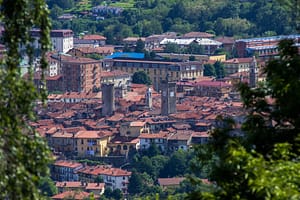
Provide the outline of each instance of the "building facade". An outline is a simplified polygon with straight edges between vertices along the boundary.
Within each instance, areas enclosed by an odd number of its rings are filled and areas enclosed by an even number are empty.
[[[203,66],[202,62],[195,61],[183,62],[175,62],[159,61],[139,60],[113,59],[104,60],[103,64],[107,67],[127,72],[132,74],[139,71],[145,71],[149,76],[152,82],[153,86],[155,90],[161,90],[161,81],[166,79],[168,74],[169,81],[177,81],[185,79],[194,79],[203,76]]]
[[[87,58],[83,58],[64,56],[60,56],[61,62],[61,66],[63,81],[63,91],[74,92],[90,92],[94,90],[96,88],[100,88],[100,76],[101,68],[100,61],[95,60]]]

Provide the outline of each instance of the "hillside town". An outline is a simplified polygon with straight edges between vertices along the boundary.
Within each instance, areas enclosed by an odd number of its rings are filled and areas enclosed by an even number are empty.
[[[206,144],[210,139],[210,132],[221,125],[218,117],[231,117],[236,122],[236,130],[231,134],[242,135],[241,125],[244,121],[247,112],[244,108],[236,85],[240,82],[248,83],[251,88],[255,88],[259,82],[265,81],[263,71],[266,62],[278,55],[278,43],[282,38],[292,39],[299,45],[300,35],[291,35],[235,40],[229,37],[216,37],[211,34],[200,32],[192,32],[179,36],[174,33],[166,33],[159,35],[152,35],[145,38],[135,37],[125,38],[122,44],[116,45],[106,45],[106,38],[101,35],[91,35],[87,34],[80,37],[74,37],[73,30],[52,30],[50,34],[52,43],[52,51],[47,54],[49,66],[45,77],[48,93],[47,106],[38,103],[35,109],[39,119],[29,124],[48,142],[55,160],[51,166],[51,177],[59,191],[52,199],[64,199],[70,195],[76,196],[76,199],[84,199],[92,193],[96,199],[103,195],[105,190],[109,188],[113,191],[117,189],[121,191],[124,196],[128,195],[128,186],[132,172],[127,166],[132,162],[132,157],[135,153],[146,151],[154,146],[164,155],[170,155],[177,151],[188,151],[198,144]],[[192,44],[199,46],[203,50],[203,54],[167,53],[163,50],[170,44],[176,44],[180,48],[185,48]],[[183,181],[185,177],[158,177],[157,184],[162,188],[177,187]],[[44,86],[38,55],[34,62],[34,82],[37,89]],[[207,75],[204,68],[208,65],[213,66],[217,63],[221,64],[225,71],[221,76]],[[133,83],[132,78],[134,74],[143,71],[149,78],[152,84],[145,84]],[[150,58],[141,52],[134,52],[139,43],[143,43],[143,51],[153,52],[154,56]],[[225,54],[215,54],[218,49],[222,49],[229,53],[236,50],[236,57],[227,58]],[[24,57],[24,64],[21,68],[24,79],[29,78],[27,61]],[[31,34],[35,41],[39,40],[39,29],[33,29]],[[123,51],[125,46],[132,51]],[[38,44],[34,42],[35,48],[39,49]],[[86,161],[92,161],[97,164],[90,164]],[[3,53],[6,47],[2,46]]]

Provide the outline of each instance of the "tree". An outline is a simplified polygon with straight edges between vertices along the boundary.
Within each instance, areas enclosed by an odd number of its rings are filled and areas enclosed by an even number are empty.
[[[214,65],[210,64],[204,64],[204,73],[203,71],[204,76],[216,76],[216,73]]]
[[[142,192],[144,188],[143,187],[143,181],[141,176],[135,171],[133,171],[129,180],[128,189],[129,194],[138,194]]]
[[[279,47],[280,53],[280,58],[269,62],[265,71],[267,79],[267,86],[262,86],[255,89],[250,89],[246,84],[241,84],[239,87],[244,104],[249,113],[242,127],[246,137],[235,137],[231,133],[234,129],[234,125],[233,121],[224,123],[222,128],[217,129],[212,132],[213,138],[209,144],[205,147],[198,147],[197,151],[199,162],[203,165],[208,164],[212,160],[209,178],[217,184],[212,192],[202,192],[198,190],[190,194],[189,199],[289,199],[300,199],[300,176],[298,172],[300,170],[299,155],[299,145],[300,115],[299,100],[300,94],[294,91],[299,91],[300,87],[299,77],[300,73],[299,67],[300,59],[297,49],[291,40],[280,41]],[[273,103],[269,103],[269,98],[273,98]]]
[[[32,66],[33,60],[33,49],[29,42],[31,40],[29,31],[34,27],[41,30],[39,43],[41,43],[41,67],[44,71],[47,67],[45,52],[49,49],[50,39],[49,35],[50,29],[50,22],[48,18],[49,13],[47,6],[43,0],[27,0],[29,1],[16,0],[12,1],[8,0],[3,0],[1,3],[1,19],[5,30],[3,38],[4,43],[7,49],[5,57],[1,64],[0,77],[0,82],[1,86],[0,91],[0,158],[1,162],[0,167],[0,199],[43,199],[37,187],[42,177],[49,172],[48,165],[51,157],[50,152],[45,142],[34,130],[29,127],[28,122],[34,119],[34,103],[39,99],[43,99],[47,96],[45,91],[42,87],[38,92],[35,88],[32,79],[26,80],[22,79],[19,68],[21,57],[19,46],[26,46],[25,54],[29,57],[29,65]],[[32,78],[32,69],[29,69],[30,73]]]
[[[47,196],[49,197],[54,195],[57,194],[57,189],[54,183],[51,179],[50,177],[42,177],[39,182],[39,186],[38,187],[43,195]]]
[[[179,45],[175,43],[168,43],[165,45],[164,52],[167,53],[179,53],[181,50]]]
[[[139,53],[143,53],[145,51],[144,47],[145,49],[145,43],[140,39],[139,39],[136,44],[135,51],[135,52]]]
[[[213,66],[214,66],[217,78],[224,78],[225,76],[225,71],[224,64],[219,61],[216,61]]]
[[[144,84],[149,85],[151,84],[151,80],[149,76],[145,73],[147,72],[141,71],[137,71],[139,72],[135,72],[132,77],[132,83],[140,84]]]

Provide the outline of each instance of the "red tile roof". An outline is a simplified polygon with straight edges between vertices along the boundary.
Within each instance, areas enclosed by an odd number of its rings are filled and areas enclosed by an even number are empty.
[[[87,40],[106,40],[106,37],[100,35],[92,34],[90,35],[84,35],[82,39]]]
[[[73,198],[71,199],[78,200],[83,200],[88,198],[91,197],[91,194],[83,191],[68,191],[52,196],[51,198],[55,200],[66,199]],[[93,194],[94,198],[98,198],[98,196]]]
[[[81,139],[99,139],[104,137],[108,137],[109,135],[109,133],[108,132],[100,131],[80,131],[75,134],[74,138]]]
[[[56,166],[64,167],[73,168],[77,168],[83,166],[81,163],[79,163],[72,161],[62,160],[58,160],[53,164]]]
[[[179,186],[181,182],[186,178],[183,177],[177,177],[173,178],[158,178],[158,182],[160,186],[177,186],[175,185]]]

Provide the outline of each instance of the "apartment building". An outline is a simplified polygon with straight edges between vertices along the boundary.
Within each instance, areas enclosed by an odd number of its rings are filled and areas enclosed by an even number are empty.
[[[278,44],[280,40],[285,39],[291,39],[295,41],[297,43],[299,43],[300,39],[300,35],[284,35],[280,36],[265,37],[257,38],[253,38],[236,40],[235,44],[237,52],[238,57],[243,58],[241,57],[246,57],[255,55],[256,54],[260,57],[271,57],[277,55],[278,55]]]
[[[88,58],[81,58],[77,57],[67,56],[60,55],[61,66],[63,81],[63,91],[74,92],[87,92],[92,91],[96,88],[100,88],[100,76],[101,68],[100,61]]]
[[[185,79],[195,79],[199,77],[203,76],[203,66],[202,62],[197,61],[181,62],[159,61],[140,60],[136,59],[129,60],[125,59],[104,59],[104,65],[109,67],[113,69],[124,71],[132,74],[139,71],[145,71],[149,76],[156,91],[161,89],[161,81],[166,80],[167,76],[169,81],[177,81]]]
[[[253,59],[252,57],[247,57],[249,58],[235,58],[224,61],[223,60],[225,70],[228,75],[234,74],[240,72],[249,72],[251,63],[252,63]]]

